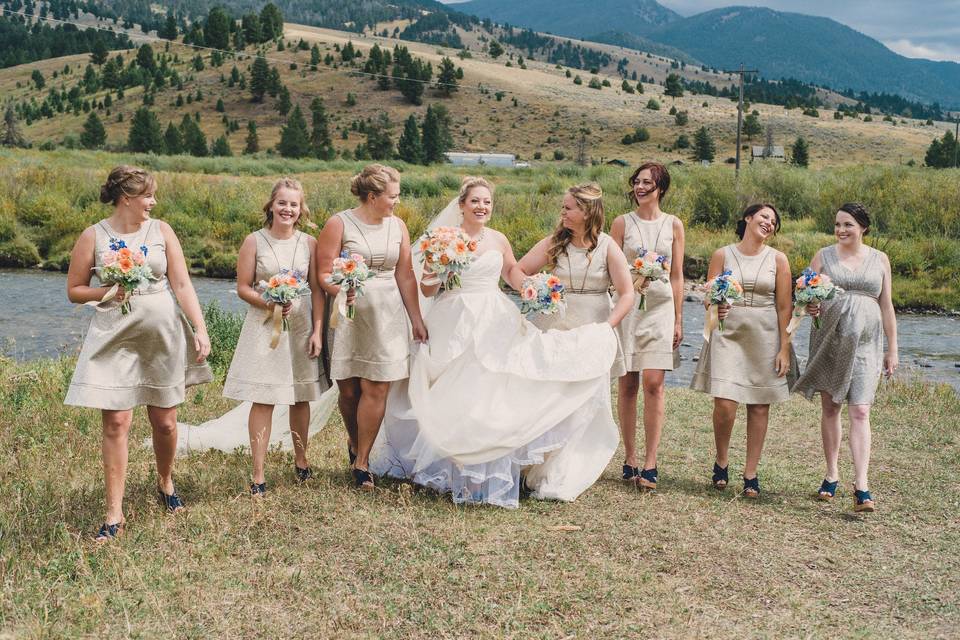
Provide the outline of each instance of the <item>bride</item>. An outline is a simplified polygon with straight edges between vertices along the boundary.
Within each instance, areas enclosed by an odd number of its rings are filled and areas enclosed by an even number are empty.
[[[384,422],[370,457],[370,468],[375,474],[410,480],[442,492],[450,492],[456,503],[484,503],[517,508],[523,473],[532,497],[572,501],[598,479],[619,445],[619,433],[611,415],[609,372],[617,351],[617,339],[609,323],[591,323],[569,331],[541,331],[522,316],[514,303],[498,289],[500,277],[517,290],[524,278],[506,236],[486,226],[492,212],[492,185],[482,178],[465,177],[459,195],[429,226],[459,226],[478,244],[473,262],[462,275],[462,286],[442,291],[435,274],[424,274],[421,283],[422,295],[435,300],[425,319],[430,337],[429,344],[415,345],[408,380],[391,388]]]

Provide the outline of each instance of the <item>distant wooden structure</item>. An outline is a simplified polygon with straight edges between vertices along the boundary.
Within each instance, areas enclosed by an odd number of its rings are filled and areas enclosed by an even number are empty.
[[[611,166],[624,167],[628,167],[629,163],[625,161],[620,159],[615,158],[606,161],[605,164]]]
[[[469,166],[482,165],[498,167],[513,167],[516,162],[516,156],[513,154],[491,153],[476,153],[454,152],[448,152],[444,154],[450,163],[456,166]]]
[[[786,159],[785,154],[784,147],[776,145],[770,147],[759,145],[753,145],[751,148],[751,163],[755,160],[769,160],[785,162]]]

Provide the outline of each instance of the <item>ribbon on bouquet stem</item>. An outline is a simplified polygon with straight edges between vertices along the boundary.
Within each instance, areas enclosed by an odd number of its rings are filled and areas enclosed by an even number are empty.
[[[276,349],[279,343],[280,337],[282,333],[283,317],[283,306],[274,302],[272,314],[272,333],[270,345],[271,349]]]
[[[705,342],[710,342],[711,336],[714,329],[720,325],[718,305],[712,304],[708,307],[706,315],[703,332],[703,338]]]
[[[792,334],[799,326],[804,316],[807,316],[806,304],[798,304],[794,307],[792,316],[790,321],[786,328],[787,334]]]
[[[102,306],[100,306],[116,297],[120,287],[120,283],[114,283],[100,300],[92,300],[82,304],[94,307],[98,312],[108,311],[108,309]]]
[[[329,327],[334,329],[338,327],[340,323],[341,317],[348,320],[351,319],[350,312],[350,306],[347,302],[347,293],[348,289],[342,285],[332,304],[331,313],[329,323]]]

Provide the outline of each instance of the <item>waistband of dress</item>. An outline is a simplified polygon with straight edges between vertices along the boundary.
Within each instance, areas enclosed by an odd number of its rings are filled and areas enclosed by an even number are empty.
[[[609,295],[609,291],[605,289],[601,290],[574,290],[568,289],[564,291],[564,295],[583,295],[594,296]]]
[[[841,296],[846,295],[853,295],[861,297],[865,297],[873,300],[878,301],[879,297],[863,291],[851,290],[844,290],[842,294],[838,294]]]

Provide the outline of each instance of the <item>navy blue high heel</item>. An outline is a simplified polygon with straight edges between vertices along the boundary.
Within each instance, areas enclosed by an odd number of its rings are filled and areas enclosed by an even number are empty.
[[[366,492],[371,492],[375,490],[375,486],[372,474],[367,470],[356,469],[354,468],[352,472],[356,488]]]
[[[250,483],[250,493],[252,497],[261,497],[265,496],[266,490],[266,483],[265,482],[261,483]]]
[[[823,501],[829,501],[834,498],[838,487],[839,481],[835,481],[831,482],[826,479],[824,479],[818,491],[818,500]]]
[[[749,498],[754,499],[760,496],[759,476],[756,476],[751,479],[743,478],[743,496]]]
[[[313,473],[311,468],[309,466],[305,468],[301,468],[295,464],[295,474],[298,482],[303,483],[307,481],[313,477]]]
[[[713,468],[712,483],[714,488],[718,490],[724,490],[727,486],[729,482],[728,471],[728,467],[720,467],[718,463],[715,462]]]
[[[125,524],[125,520],[122,520],[114,524],[103,523],[94,539],[98,543],[103,543],[117,538],[122,532]]]
[[[656,490],[658,481],[657,468],[655,467],[651,469],[642,469],[636,479],[637,485],[642,489],[652,491]]]
[[[630,482],[634,482],[636,477],[640,476],[640,471],[638,467],[632,466],[625,463],[622,468],[622,480]]]
[[[854,498],[855,502],[854,507],[854,512],[871,512],[875,511],[875,502],[870,494],[869,490],[862,491],[858,490],[854,486]]]
[[[166,494],[158,485],[157,489],[159,501],[170,514],[175,513],[184,509],[185,505],[175,491],[171,494]]]

